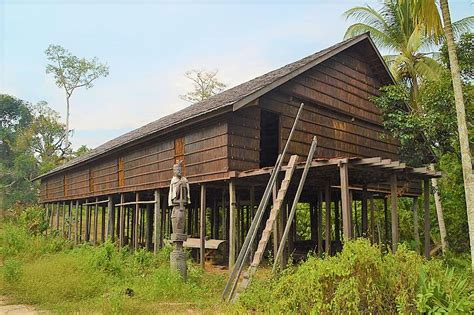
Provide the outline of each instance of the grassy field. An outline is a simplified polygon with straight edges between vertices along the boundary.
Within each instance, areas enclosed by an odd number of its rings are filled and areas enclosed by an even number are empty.
[[[323,258],[311,256],[303,263],[289,267],[273,278],[269,268],[261,267],[251,285],[234,305],[223,303],[220,296],[229,272],[208,267],[205,272],[189,260],[188,267],[189,280],[185,283],[169,267],[169,255],[171,248],[165,247],[156,255],[144,250],[132,251],[126,249],[118,250],[114,244],[107,242],[96,247],[87,244],[76,246],[54,233],[42,234],[41,209],[31,208],[24,211],[14,220],[0,223],[0,295],[8,296],[10,303],[31,305],[55,313],[147,314],[160,313],[362,313],[474,313],[474,279],[470,270],[470,260],[468,255],[448,255],[443,258],[428,261],[402,244],[396,254],[383,254],[380,248],[363,239],[347,242],[342,252],[335,256]]]
[[[69,242],[57,237],[39,235],[35,236],[30,235],[23,229],[10,224],[3,224],[0,233],[0,255],[2,262],[0,282],[0,295],[8,296],[13,303],[30,304],[55,313],[69,313],[73,312],[86,313],[97,312],[106,314],[119,313],[131,313],[148,314],[160,312],[175,313],[184,313],[189,311],[202,312],[228,312],[228,305],[222,303],[220,297],[225,282],[226,272],[204,272],[194,264],[189,263],[189,278],[187,283],[183,283],[178,275],[171,272],[168,266],[169,248],[165,248],[156,256],[142,250],[133,253],[125,249],[119,252],[110,242],[96,247],[85,245],[73,248]]]

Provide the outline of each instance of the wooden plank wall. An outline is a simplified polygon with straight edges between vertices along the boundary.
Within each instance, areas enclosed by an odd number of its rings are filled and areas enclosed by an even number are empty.
[[[231,114],[228,121],[229,127],[229,169],[239,171],[254,169],[259,169],[260,149],[260,107],[256,106],[252,106],[238,111]]]
[[[226,117],[222,117],[219,121],[191,129],[185,134],[172,135],[158,139],[133,147],[115,155],[94,162],[80,169],[58,174],[41,181],[41,201],[62,200],[89,197],[129,191],[136,191],[167,187],[172,176],[172,168],[175,161],[184,159],[185,173],[191,183],[226,178],[228,169],[228,134]],[[177,152],[175,146],[178,141],[180,147]]]

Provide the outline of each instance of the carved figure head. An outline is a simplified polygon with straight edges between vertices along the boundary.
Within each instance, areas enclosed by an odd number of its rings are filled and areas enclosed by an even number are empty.
[[[178,161],[175,165],[174,163],[173,169],[173,173],[175,177],[176,175],[179,179],[182,175],[182,161]]]

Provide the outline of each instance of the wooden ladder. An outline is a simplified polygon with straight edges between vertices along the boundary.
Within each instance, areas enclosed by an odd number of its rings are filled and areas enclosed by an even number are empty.
[[[246,288],[249,284],[252,277],[255,273],[263,257],[264,252],[268,242],[273,229],[273,226],[277,218],[279,212],[282,206],[284,200],[293,174],[297,164],[298,156],[293,154],[290,159],[285,172],[285,176],[282,182],[275,201],[273,205],[268,219],[267,220],[265,228],[263,232],[256,251],[253,258],[252,262],[239,287],[238,292],[240,292]]]

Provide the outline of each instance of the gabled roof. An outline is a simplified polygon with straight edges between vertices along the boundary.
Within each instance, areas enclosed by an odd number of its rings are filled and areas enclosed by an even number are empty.
[[[152,122],[109,141],[66,163],[36,178],[37,179],[42,178],[89,161],[121,148],[126,145],[151,135],[156,134],[183,123],[223,108],[233,106],[231,110],[237,110],[278,86],[290,80],[298,75],[344,50],[362,41],[367,40],[373,48],[385,68],[388,80],[393,81],[392,77],[370,37],[368,33],[367,33],[348,39],[311,55],[234,87],[224,91],[205,100],[191,105],[181,110]]]

